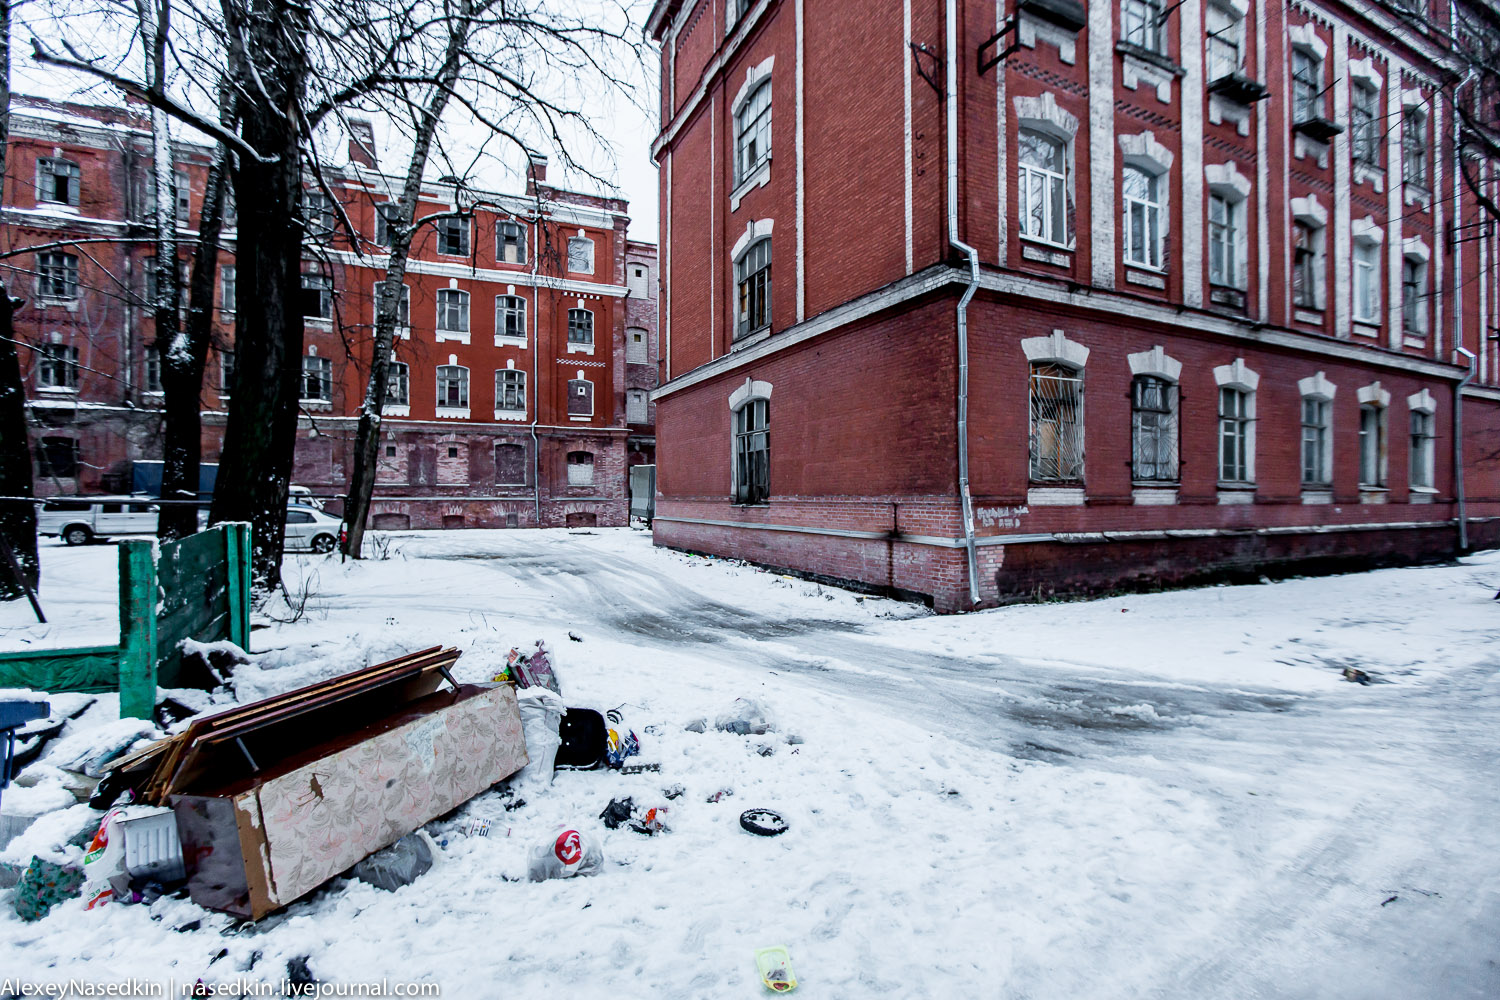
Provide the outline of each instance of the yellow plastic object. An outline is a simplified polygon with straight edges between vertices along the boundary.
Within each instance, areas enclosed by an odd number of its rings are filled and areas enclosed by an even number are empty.
[[[759,949],[754,952],[758,970],[766,987],[777,993],[789,993],[797,987],[797,981],[791,967],[789,953],[784,946],[772,946]]]

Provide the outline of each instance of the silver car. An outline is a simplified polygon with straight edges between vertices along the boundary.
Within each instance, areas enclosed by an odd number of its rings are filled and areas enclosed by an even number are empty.
[[[326,553],[334,550],[341,536],[342,521],[314,507],[289,504],[287,510],[284,539],[285,548],[289,550],[309,550],[316,553]]]

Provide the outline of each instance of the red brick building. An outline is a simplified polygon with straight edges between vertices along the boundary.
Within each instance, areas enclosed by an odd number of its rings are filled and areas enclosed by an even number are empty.
[[[1269,0],[1045,0],[804,3],[799,0],[660,0],[649,24],[662,49],[662,131],[652,148],[660,166],[663,384],[655,393],[659,445],[656,541],[923,597],[946,611],[1035,595],[1258,573],[1268,567],[1337,568],[1439,557],[1468,544],[1494,544],[1500,533],[1500,274],[1497,235],[1455,169],[1453,117],[1435,91],[1445,56],[1433,39],[1360,5]],[[1476,166],[1494,191],[1495,164]]]
[[[472,216],[422,228],[413,244],[390,397],[386,404],[372,523],[376,528],[625,524],[627,463],[653,460],[650,392],[656,377],[655,246],[627,240],[627,203],[548,186],[545,158],[529,164],[526,194],[512,195],[441,183],[424,186],[418,217],[473,206]],[[37,457],[38,491],[46,494],[128,489],[130,461],[160,457],[160,389],[147,291],[151,258],[149,121],[136,109],[68,105],[21,97],[13,106],[0,252],[47,246],[47,250],[4,258],[7,283],[30,302],[16,317],[26,375]],[[301,429],[293,481],[330,496],[348,488],[357,407],[365,392],[377,284],[383,277],[381,205],[395,200],[400,181],[380,171],[366,125],[346,162],[325,168],[326,179],[358,234],[358,247],[336,223],[334,207],[317,191],[308,192],[311,227],[323,234],[309,242],[301,297],[306,327]],[[204,462],[217,461],[233,376],[234,260],[225,251],[204,396]],[[211,150],[176,142],[177,205],[184,264],[190,257]]]

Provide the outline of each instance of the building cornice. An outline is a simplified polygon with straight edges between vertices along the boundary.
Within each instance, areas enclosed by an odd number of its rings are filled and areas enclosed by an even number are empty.
[[[525,271],[510,271],[414,258],[408,261],[406,272],[410,273],[556,290],[567,293],[623,298],[628,295],[628,286],[560,278]],[[364,268],[384,274],[389,257],[382,255],[357,255],[351,251],[329,249],[320,254],[331,261],[350,267]]]
[[[654,162],[659,162],[663,149],[674,140],[687,121],[692,118],[724,70],[755,30],[775,0],[760,0],[734,27],[732,32],[700,73],[698,84],[689,98],[663,127],[661,132],[651,146],[650,153]]]
[[[980,274],[979,289],[1021,300],[1143,321],[1250,343],[1425,375],[1457,382],[1467,369],[1370,345],[1340,341],[1283,328],[1249,324],[1205,310],[1172,307],[1135,299],[1102,289],[1071,290],[1016,274],[991,271]],[[935,265],[832,309],[745,348],[731,352],[675,378],[652,391],[650,399],[654,402],[681,390],[784,351],[858,321],[952,285],[967,284],[968,272],[945,265]]]

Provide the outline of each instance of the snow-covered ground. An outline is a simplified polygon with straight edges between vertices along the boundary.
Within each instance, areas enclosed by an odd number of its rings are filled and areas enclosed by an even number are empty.
[[[950,618],[721,561],[653,549],[640,531],[589,530],[396,534],[388,560],[341,564],[336,557],[289,557],[292,590],[309,580],[310,615],[254,633],[255,664],[241,669],[234,694],[243,702],[437,642],[460,646],[459,679],[488,679],[510,647],[548,641],[570,705],[625,708],[659,774],[561,773],[550,790],[511,813],[490,793],[431,830],[449,843],[432,872],[393,894],[342,878],[258,925],[237,928],[181,899],[87,912],[75,901],[30,926],[0,909],[0,980],[278,981],[298,955],[326,983],[431,980],[449,997],[761,996],[751,951],[786,944],[805,995],[827,997],[1500,997],[1500,603],[1500,554],[1483,554],[1451,566],[1010,608]],[[29,626],[25,603],[0,606],[0,649],[111,640],[114,549],[45,547],[43,601],[57,625]],[[564,821],[599,834],[608,860],[597,878],[525,883],[526,850]],[[670,805],[668,834],[604,831],[596,816],[614,795],[653,805],[676,783],[687,790]],[[760,699],[776,713],[779,736],[686,732],[685,723],[723,711],[739,695]],[[752,805],[780,810],[791,831],[771,840],[742,833],[737,817]],[[6,813],[44,796],[67,796],[54,781],[5,793]],[[46,839],[38,826],[0,856],[11,861]],[[471,816],[494,821],[488,839],[454,834]],[[105,698],[71,728],[102,723],[115,707]],[[1346,665],[1369,672],[1368,687],[1342,680]]]

